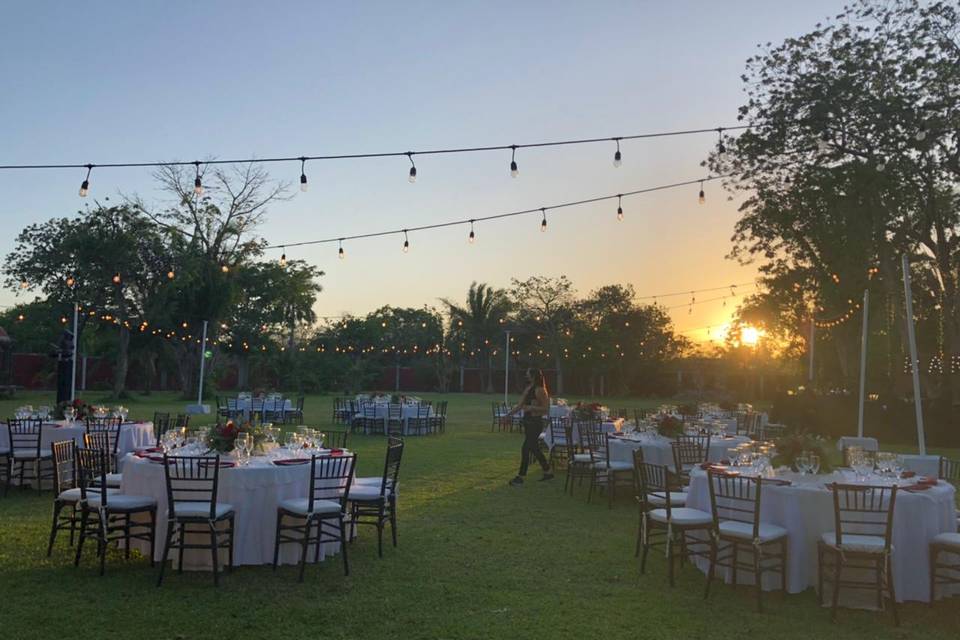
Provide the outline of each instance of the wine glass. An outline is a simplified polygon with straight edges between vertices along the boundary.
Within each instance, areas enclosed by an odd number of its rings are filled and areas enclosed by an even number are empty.
[[[810,453],[808,457],[810,468],[809,466],[810,472],[814,475],[818,475],[820,468],[820,456],[814,453]]]
[[[809,456],[807,452],[801,452],[795,459],[795,466],[797,467],[797,471],[802,475],[805,475],[810,472],[811,465],[811,461]]]

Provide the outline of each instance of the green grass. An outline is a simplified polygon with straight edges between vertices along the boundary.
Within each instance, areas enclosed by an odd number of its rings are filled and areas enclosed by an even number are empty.
[[[604,501],[587,506],[582,492],[571,498],[562,494],[562,479],[512,489],[505,484],[516,471],[521,438],[516,434],[490,433],[490,403],[496,396],[450,394],[449,426],[446,435],[408,439],[403,468],[398,549],[387,546],[383,559],[377,559],[375,535],[366,527],[350,549],[352,573],[345,579],[339,559],[308,567],[305,583],[297,584],[294,568],[240,567],[214,590],[208,573],[171,574],[160,589],[155,587],[156,572],[143,557],[127,560],[111,552],[105,578],[97,576],[92,552],[77,569],[65,540],[59,540],[52,558],[44,557],[52,496],[14,489],[0,504],[0,628],[5,637],[18,639],[123,636],[142,638],[264,638],[268,637],[377,638],[822,638],[956,638],[960,622],[960,600],[940,602],[933,609],[914,603],[901,607],[902,627],[895,629],[888,614],[843,610],[836,626],[817,605],[813,591],[786,597],[767,593],[765,614],[755,613],[750,589],[720,585],[706,602],[702,598],[704,574],[688,566],[681,571],[676,588],[668,589],[663,558],[652,554],[646,575],[640,576],[633,555],[636,513],[626,498],[609,511]],[[383,438],[353,437],[362,475],[376,475],[382,466]],[[157,409],[176,411],[185,404],[170,394],[158,394],[128,402],[133,417],[149,419]],[[329,425],[330,397],[311,396],[306,399],[307,424]],[[17,404],[52,402],[48,395],[26,394],[0,402],[0,415],[10,415]],[[656,405],[656,401],[610,400],[611,406]]]

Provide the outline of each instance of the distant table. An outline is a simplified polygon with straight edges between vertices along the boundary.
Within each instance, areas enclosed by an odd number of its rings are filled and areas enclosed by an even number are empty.
[[[635,449],[642,448],[645,462],[652,464],[674,467],[673,449],[671,444],[672,440],[658,435],[644,435],[640,436],[632,435],[612,439],[609,446],[611,460],[633,463],[632,454]],[[708,454],[708,461],[717,462],[729,457],[731,450],[746,442],[751,442],[747,436],[728,436],[726,437],[712,437],[710,443],[710,450]]]

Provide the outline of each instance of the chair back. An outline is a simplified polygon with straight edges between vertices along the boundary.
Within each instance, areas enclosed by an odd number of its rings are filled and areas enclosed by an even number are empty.
[[[162,435],[171,428],[171,418],[169,412],[155,412],[153,416],[153,426],[156,446],[159,446]],[[218,399],[218,406],[219,404],[219,397]],[[219,405],[218,407],[218,414],[219,412]]]
[[[393,420],[400,420],[402,416],[402,408],[400,404],[388,404],[388,419]]]
[[[567,434],[569,430],[568,424],[569,420],[567,418],[559,417],[549,417],[549,430],[553,446],[566,446],[567,442]]]
[[[188,428],[189,426],[190,417],[189,414],[177,414],[174,424],[174,428]]]
[[[88,416],[85,421],[86,429],[88,433],[92,431],[118,430],[123,420],[118,416],[110,416],[98,417]]]
[[[109,468],[108,461],[108,451],[101,449],[89,447],[85,448],[75,448],[75,453],[79,479],[79,486],[81,490],[81,501],[85,502],[88,498],[88,493],[96,493],[101,500],[101,508],[107,508],[108,496],[106,477]]]
[[[116,431],[103,430],[89,432],[84,435],[84,444],[85,448],[98,449],[106,452],[108,459],[108,467],[107,472],[112,473],[116,472],[117,464],[117,450],[119,439]]]
[[[950,459],[945,457],[941,457],[939,463],[939,470],[938,477],[943,479],[960,489],[960,460]]]
[[[347,449],[348,443],[349,430],[328,430],[324,432],[325,436],[324,444],[330,448],[334,448]]]
[[[709,470],[708,477],[712,514],[715,525],[722,520],[739,522],[753,525],[753,539],[759,539],[759,519],[762,483],[759,478],[731,474]]]
[[[581,448],[584,452],[589,453],[593,462],[603,461],[607,461],[606,440],[602,431],[602,423],[598,420],[582,420],[575,422],[575,428],[577,429]]]
[[[671,507],[670,492],[679,491],[680,487],[671,478],[671,474],[668,466],[642,462],[642,449],[637,449],[641,452],[639,462],[635,450],[634,455],[635,484],[638,491],[637,497],[641,507],[645,511],[655,508],[665,508],[669,520],[671,513]]]
[[[322,500],[340,502],[341,513],[345,513],[355,466],[356,458],[355,454],[336,456],[332,455],[312,456],[310,484],[308,495],[308,512],[313,512],[315,502]]]
[[[572,430],[572,424],[568,421],[564,423],[564,438],[562,442],[566,449],[568,462],[573,465],[575,453],[576,455],[578,446],[573,437]]]
[[[404,445],[403,439],[390,436],[388,440],[388,445],[385,458],[384,470],[380,490],[380,495],[382,499],[397,486]]]
[[[709,453],[711,439],[711,435],[691,435],[681,434],[676,437],[676,442],[689,443],[693,443],[700,447],[703,451],[706,457]],[[706,461],[705,459],[700,462]]]
[[[305,398],[303,395],[299,395],[296,400],[295,409],[299,414],[302,414],[304,407]]]
[[[172,520],[175,516],[175,508],[177,503],[205,503],[209,505],[209,517],[212,521],[216,516],[217,498],[219,482],[220,456],[187,457],[177,456],[169,456],[164,454],[164,465],[168,506],[168,517]]]
[[[362,406],[362,410],[363,416],[365,420],[373,420],[377,419],[377,411],[375,403],[364,403]]]
[[[678,475],[688,475],[690,470],[695,466],[706,461],[709,449],[704,447],[696,441],[688,440],[682,440],[678,439],[671,442],[671,446],[675,470]],[[696,438],[699,436],[691,436],[691,438]]]
[[[74,440],[65,440],[52,443],[52,448],[54,471],[55,496],[67,490],[77,487],[79,483],[76,455],[76,444]]]
[[[639,425],[646,418],[647,412],[642,409],[634,409],[633,411],[635,424]]]
[[[891,546],[893,517],[898,486],[887,486],[831,483],[829,487],[833,495],[836,542],[837,547],[842,546],[844,535],[862,535],[884,537],[885,551],[889,553]]]
[[[40,456],[43,427],[43,423],[41,419],[27,418],[20,419],[12,418],[8,418],[7,424],[9,439],[9,443],[11,451],[35,451],[38,459]]]
[[[444,401],[438,403],[437,411],[437,415],[442,418],[447,418],[448,401],[444,400]]]

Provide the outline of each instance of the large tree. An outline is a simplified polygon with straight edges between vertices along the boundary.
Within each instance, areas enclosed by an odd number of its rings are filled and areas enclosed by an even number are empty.
[[[534,334],[542,336],[549,353],[553,355],[553,364],[556,374],[556,393],[564,393],[563,364],[563,343],[566,332],[574,325],[574,312],[575,292],[572,282],[565,276],[554,278],[543,276],[533,276],[522,281],[513,278],[510,296],[515,306],[517,322]]]
[[[447,299],[442,299],[449,317],[451,334],[460,338],[460,354],[467,355],[480,364],[482,375],[482,386],[485,392],[493,393],[492,370],[492,355],[511,307],[511,302],[504,290],[494,288],[486,284],[474,282],[470,285],[464,305]]]

